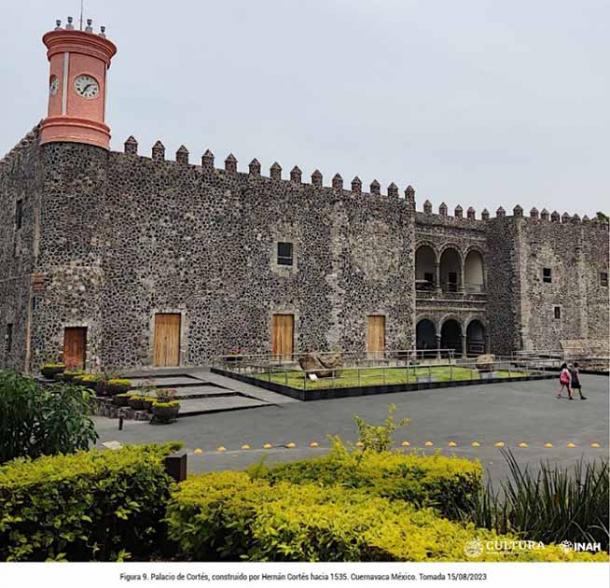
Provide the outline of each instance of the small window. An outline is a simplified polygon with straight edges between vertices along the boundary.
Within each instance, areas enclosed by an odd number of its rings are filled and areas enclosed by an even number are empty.
[[[559,306],[554,306],[554,318],[557,319],[561,319],[561,307]]]
[[[608,273],[606,272],[600,272],[600,285],[603,287],[608,287]]]
[[[15,219],[16,229],[18,230],[22,227],[23,219],[23,201],[24,200],[20,199],[16,201],[16,206]]]
[[[293,265],[293,244],[289,242],[278,242],[277,253],[277,261],[278,265],[291,266]]]
[[[6,354],[8,354],[12,351],[13,335],[13,324],[9,322],[6,326],[6,334],[5,338],[6,344],[5,346]]]
[[[551,283],[552,281],[552,273],[551,268],[543,268],[543,282],[546,283]]]

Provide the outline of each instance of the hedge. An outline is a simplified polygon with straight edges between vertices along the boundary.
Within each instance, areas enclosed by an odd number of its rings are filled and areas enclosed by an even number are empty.
[[[168,443],[162,446],[134,446],[115,451],[97,450],[73,454],[44,457],[34,460],[16,459],[0,467],[0,560],[17,561],[41,561],[51,559],[78,561],[104,561],[131,557],[148,559],[155,553],[165,534],[163,518],[172,480],[165,472],[163,459],[180,445]]]
[[[547,546],[533,551],[485,551],[474,557],[466,556],[467,548],[474,542],[485,546],[489,542],[513,541],[514,537],[497,535],[491,531],[463,525],[442,518],[431,508],[418,509],[397,499],[393,501],[366,493],[337,486],[321,487],[310,484],[297,485],[282,481],[272,485],[262,479],[251,479],[245,472],[221,472],[193,477],[174,489],[168,508],[167,520],[169,537],[179,545],[182,558],[200,561],[219,560],[284,561],[607,561],[607,554],[566,553],[558,546]]]
[[[482,468],[479,462],[460,458],[435,454],[430,456],[392,452],[350,452],[336,445],[332,452],[320,458],[298,461],[269,467],[259,466],[250,470],[252,475],[262,477],[273,484],[283,480],[299,484],[310,483],[326,486],[338,484],[350,488],[360,488],[375,496],[406,501],[418,507],[433,507],[446,517],[459,520],[461,512],[472,502],[472,498],[481,488]]]

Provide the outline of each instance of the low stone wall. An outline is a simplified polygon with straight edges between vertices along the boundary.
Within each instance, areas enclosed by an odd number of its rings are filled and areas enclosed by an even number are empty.
[[[151,415],[148,411],[142,410],[135,410],[130,407],[120,407],[113,404],[112,399],[103,397],[94,397],[92,400],[92,414],[98,416],[102,416],[110,418],[118,418],[122,416],[125,420],[150,421]]]

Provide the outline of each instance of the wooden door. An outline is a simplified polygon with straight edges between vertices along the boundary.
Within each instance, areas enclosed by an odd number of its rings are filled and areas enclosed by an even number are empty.
[[[67,369],[84,369],[86,360],[86,353],[87,331],[87,327],[66,327],[64,331],[63,354],[63,362]]]
[[[294,326],[294,318],[292,314],[278,314],[273,315],[272,340],[272,355],[277,358],[291,360],[293,352]]]
[[[383,359],[385,350],[385,316],[379,315],[370,315],[368,319],[367,350],[370,358],[375,359]]]
[[[178,366],[180,358],[180,343],[181,321],[181,315],[177,313],[160,313],[155,315],[154,348],[154,366]]]

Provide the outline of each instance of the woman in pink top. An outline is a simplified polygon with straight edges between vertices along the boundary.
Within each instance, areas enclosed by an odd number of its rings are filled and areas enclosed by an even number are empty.
[[[557,398],[561,398],[562,396],[561,394],[565,386],[567,390],[569,399],[573,399],[572,397],[571,382],[571,375],[566,362],[561,365],[560,377],[559,378],[560,384],[560,388],[557,394]]]

